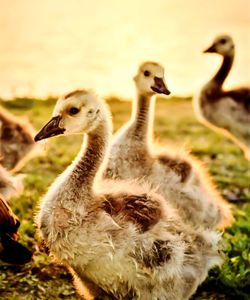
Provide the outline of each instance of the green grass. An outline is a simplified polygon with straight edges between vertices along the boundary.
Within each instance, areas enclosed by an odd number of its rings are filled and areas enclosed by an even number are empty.
[[[184,144],[192,148],[192,152],[207,164],[210,172],[223,195],[232,201],[236,220],[235,224],[223,233],[223,250],[225,261],[221,269],[216,268],[211,271],[209,276],[193,298],[197,300],[205,299],[214,300],[250,299],[250,168],[250,163],[246,161],[240,149],[229,140],[216,134],[197,122],[194,116],[190,99],[171,98],[170,100],[158,99],[156,107],[155,132],[155,138],[162,143],[179,146]],[[38,157],[32,160],[23,168],[22,173],[27,174],[25,181],[25,192],[18,198],[13,198],[11,202],[12,208],[22,221],[20,229],[21,241],[34,250],[34,257],[32,262],[24,266],[9,266],[0,262],[0,299],[23,299],[27,300],[46,299],[79,299],[72,284],[71,277],[63,266],[59,265],[44,253],[39,251],[40,240],[36,233],[34,222],[34,217],[39,199],[46,191],[57,175],[61,173],[72,160],[78,151],[82,140],[81,136],[73,137],[58,137],[49,141],[46,155]],[[49,119],[55,102],[52,98],[45,101],[39,101],[31,99],[17,99],[12,102],[0,102],[4,106],[16,115],[27,115],[36,129],[41,128],[45,121]],[[130,102],[121,102],[117,99],[113,98],[108,101],[112,109],[115,131],[130,117]]]

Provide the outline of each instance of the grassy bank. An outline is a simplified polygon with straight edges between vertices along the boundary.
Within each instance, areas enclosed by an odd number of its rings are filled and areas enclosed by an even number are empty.
[[[228,140],[214,133],[198,123],[194,116],[190,99],[171,98],[171,100],[159,99],[156,106],[155,135],[157,140],[164,144],[170,143],[177,146],[185,144],[191,147],[194,154],[207,163],[210,173],[214,178],[222,194],[232,202],[236,220],[235,224],[223,233],[225,262],[220,270],[216,268],[210,272],[210,275],[206,281],[199,289],[193,299],[211,299],[233,300],[250,299],[248,292],[250,288],[250,163],[246,161],[240,149]],[[27,174],[25,181],[25,192],[18,198],[12,199],[11,204],[12,208],[22,221],[20,230],[22,242],[35,251],[33,261],[25,266],[21,267],[13,267],[0,263],[0,299],[23,299],[27,300],[46,299],[79,299],[72,285],[70,276],[65,269],[57,264],[45,254],[38,250],[39,241],[33,221],[39,199],[46,191],[57,175],[63,171],[72,160],[78,151],[82,140],[81,136],[52,138],[47,146],[47,154],[32,160],[23,168],[22,173]],[[14,114],[28,116],[37,130],[50,118],[54,104],[54,100],[40,101],[29,99],[18,99],[12,102],[0,102]],[[117,99],[110,99],[109,102],[113,115],[115,131],[130,117],[130,102],[121,102]]]

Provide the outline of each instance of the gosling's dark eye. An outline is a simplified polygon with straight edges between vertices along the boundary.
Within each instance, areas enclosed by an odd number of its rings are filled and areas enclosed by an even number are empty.
[[[145,69],[144,74],[145,77],[149,77],[151,73],[147,70],[146,71]]]
[[[222,38],[220,41],[221,44],[225,44],[226,43],[226,39]]]
[[[75,107],[71,107],[69,111],[70,115],[74,115],[78,113],[79,111],[79,109]]]

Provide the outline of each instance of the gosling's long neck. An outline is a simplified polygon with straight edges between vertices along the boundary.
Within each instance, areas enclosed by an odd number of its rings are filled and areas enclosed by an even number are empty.
[[[74,188],[91,192],[92,188],[93,182],[100,167],[105,158],[105,157],[109,143],[111,130],[107,121],[103,121],[94,131],[86,135],[83,143],[82,148],[76,159],[73,163],[73,167],[69,179],[71,188]]]
[[[225,80],[231,69],[234,59],[234,53],[233,53],[229,55],[225,55],[223,58],[222,64],[221,65],[217,72],[211,80],[211,82],[215,83],[217,87],[222,87],[223,84]]]
[[[155,99],[151,99],[155,96],[145,95],[138,93],[137,97],[137,101],[134,101],[133,106],[133,110],[131,120],[131,127],[132,133],[134,138],[138,140],[143,144],[147,144],[150,140],[152,137],[152,127],[153,117],[154,111]]]

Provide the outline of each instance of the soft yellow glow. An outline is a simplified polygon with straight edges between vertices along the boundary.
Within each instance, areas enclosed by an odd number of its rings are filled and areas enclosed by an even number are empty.
[[[204,55],[200,52],[209,44],[218,33],[230,33],[233,37],[237,46],[235,63],[227,85],[250,84],[249,70],[250,62],[250,0],[213,0],[209,1],[191,0],[136,0],[119,1],[113,0],[73,0],[45,0],[41,1],[27,0],[14,0],[10,1],[0,0],[0,38],[0,96],[7,97],[14,95],[30,95],[46,97],[50,94],[60,94],[76,88],[85,87],[93,87],[100,93],[106,95],[115,94],[125,97],[133,96],[134,90],[132,78],[137,68],[138,64],[145,60],[155,60],[160,62],[165,66],[167,82],[173,94],[183,95],[196,93],[201,85],[208,80],[218,66],[220,59],[214,55]]]

